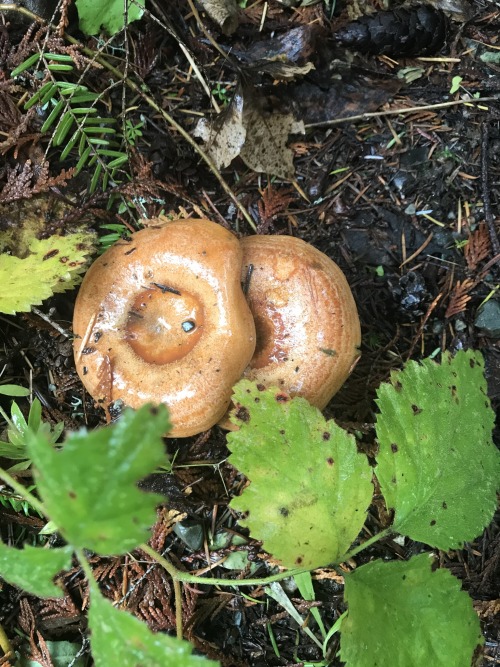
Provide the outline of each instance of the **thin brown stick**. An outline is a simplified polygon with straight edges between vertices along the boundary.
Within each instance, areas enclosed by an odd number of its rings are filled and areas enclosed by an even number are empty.
[[[436,307],[439,301],[443,295],[440,292],[432,302],[428,308],[421,323],[417,332],[413,340],[407,355],[407,359],[408,361],[411,357],[420,337],[423,333],[426,324],[429,318],[433,311]]]
[[[494,255],[500,254],[500,243],[496,231],[493,214],[491,208],[491,204],[489,182],[489,125],[487,120],[481,123],[481,177],[484,212],[485,221],[488,229],[491,244]]]
[[[498,97],[486,97],[470,100],[457,100],[448,102],[404,108],[387,110],[376,112],[369,112],[353,116],[339,118],[305,125],[305,130],[320,127],[329,127],[349,122],[355,122],[372,118],[381,117],[391,115],[407,114],[417,112],[438,109],[447,108],[452,106],[463,105],[473,106],[480,102],[498,101]]]

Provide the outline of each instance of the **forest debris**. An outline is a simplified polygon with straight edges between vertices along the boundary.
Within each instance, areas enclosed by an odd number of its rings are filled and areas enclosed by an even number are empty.
[[[471,234],[467,243],[464,248],[464,254],[468,267],[470,271],[475,271],[480,263],[489,256],[491,246],[488,231],[485,223],[481,223],[478,228]]]
[[[294,200],[295,196],[293,189],[277,189],[273,188],[272,184],[269,182],[267,188],[261,192],[262,199],[258,202],[258,206],[260,221],[258,228],[260,233],[268,233],[273,222],[280,216],[284,214],[287,209],[290,202]]]
[[[471,3],[466,0],[426,0],[426,4],[431,5],[435,8],[443,11],[455,21],[462,22],[469,21],[472,17],[474,13]]]
[[[277,79],[289,80],[306,74],[314,68],[311,58],[318,52],[318,43],[322,32],[316,26],[302,25],[286,31],[286,32],[268,39],[255,42],[244,51],[233,49],[230,54],[234,56],[244,65],[261,73],[265,72]]]
[[[334,32],[334,39],[339,45],[366,53],[396,57],[401,57],[419,55],[432,55],[441,49],[445,44],[448,33],[448,21],[444,12],[429,5],[421,5],[414,7],[398,7],[392,10],[380,11],[370,15],[365,15]]]
[[[230,35],[235,32],[239,24],[238,15],[238,8],[236,0],[199,0],[200,5],[202,6],[212,20],[216,22],[221,28],[224,35]]]
[[[266,113],[258,107],[261,100],[254,89],[239,87],[226,114],[221,115],[211,126],[204,118],[200,120],[194,131],[194,135],[203,139],[206,144],[205,149],[218,167],[227,167],[235,157],[240,156],[248,167],[256,171],[288,179],[294,177],[293,152],[287,146],[289,134],[305,133],[303,121],[296,121],[292,114]]]
[[[359,113],[363,114],[378,109],[400,90],[403,84],[401,80],[392,79],[387,77],[383,79],[373,76],[369,73],[349,69],[346,73],[337,74],[328,78],[321,78],[317,83],[312,80],[303,81],[290,85],[273,86],[273,95],[278,98],[282,107],[292,112],[296,118],[300,118],[306,125],[326,122],[346,116],[352,116]]]
[[[31,160],[27,160],[24,164],[20,163],[13,169],[8,170],[7,177],[7,181],[0,192],[0,203],[8,203],[23,199],[28,199],[36,195],[47,191],[51,188],[58,186],[64,186],[73,175],[74,169],[63,170],[56,176],[49,176],[49,163],[46,161],[39,165],[33,165]]]
[[[471,298],[469,293],[477,283],[473,280],[469,278],[457,282],[451,293],[449,303],[444,316],[448,319],[463,312]]]

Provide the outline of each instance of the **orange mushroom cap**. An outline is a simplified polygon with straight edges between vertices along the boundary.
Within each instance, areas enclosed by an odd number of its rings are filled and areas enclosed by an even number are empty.
[[[243,257],[242,281],[247,275],[251,264],[253,268],[248,285],[247,297],[256,324],[257,342],[255,353],[243,376],[268,386],[272,385],[281,387],[290,394],[304,397],[321,410],[343,384],[357,361],[361,340],[360,325],[356,306],[346,278],[338,266],[322,252],[298,238],[277,235],[273,236],[253,236],[242,239]]]
[[[168,404],[173,425],[169,437],[184,437],[207,430],[222,417],[230,401],[232,387],[241,376],[255,349],[255,326],[240,285],[242,250],[235,236],[217,224],[201,218],[169,222],[159,217],[160,226],[147,228],[132,235],[131,240],[117,243],[96,260],[85,276],[76,301],[73,325],[75,336],[74,349],[77,371],[88,392],[105,407],[119,399],[134,409],[147,402]]]

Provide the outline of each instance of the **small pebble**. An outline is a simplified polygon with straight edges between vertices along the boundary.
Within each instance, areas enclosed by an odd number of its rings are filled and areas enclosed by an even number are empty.
[[[475,319],[474,324],[484,334],[492,338],[500,338],[500,301],[494,299],[490,299],[479,309]]]

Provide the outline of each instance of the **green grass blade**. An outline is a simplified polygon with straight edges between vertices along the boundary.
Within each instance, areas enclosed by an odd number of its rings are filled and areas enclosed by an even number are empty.
[[[20,74],[28,69],[37,62],[38,62],[40,58],[40,54],[36,53],[28,58],[11,72],[11,77],[14,78]]]
[[[63,143],[67,136],[74,122],[74,119],[71,112],[66,112],[61,121],[55,132],[53,142],[53,146],[59,146]]]
[[[53,97],[57,89],[53,82],[48,82],[42,86],[39,91],[32,96],[24,105],[24,109],[27,110],[35,105],[40,102],[42,106],[49,100]]]
[[[56,104],[43,124],[40,131],[43,133],[47,132],[59,116],[65,104],[65,100],[58,100],[60,101]]]
[[[76,166],[75,171],[75,175],[79,174],[81,170],[82,170],[86,163],[92,150],[92,149],[89,145],[84,151],[81,156]]]
[[[77,128],[63,150],[60,156],[60,160],[62,161],[66,159],[70,152],[76,144],[80,137],[80,130],[81,129]]]
[[[74,68],[72,65],[58,64],[47,64],[47,69],[52,72],[72,72]]]

